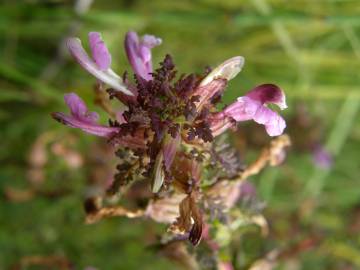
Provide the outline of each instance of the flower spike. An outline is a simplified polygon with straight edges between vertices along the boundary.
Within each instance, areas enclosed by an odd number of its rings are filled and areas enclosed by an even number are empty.
[[[113,181],[106,184],[104,196],[110,196],[127,191],[126,186],[137,180],[148,180],[151,191],[157,194],[148,207],[137,216],[146,216],[158,221],[170,223],[168,231],[174,234],[173,240],[188,239],[195,247],[202,238],[209,244],[210,235],[207,226],[209,219],[227,220],[227,212],[243,197],[253,203],[254,189],[250,186],[244,186],[242,181],[259,171],[266,165],[277,165],[285,158],[284,145],[289,146],[289,140],[273,140],[270,147],[265,148],[260,157],[244,170],[244,166],[238,154],[226,141],[226,136],[215,141],[214,138],[229,129],[235,128],[237,122],[252,120],[263,125],[270,136],[277,136],[283,133],[286,126],[285,120],[275,111],[269,108],[267,104],[275,104],[282,110],[287,108],[284,92],[275,84],[263,84],[256,87],[219,112],[218,107],[222,95],[228,83],[243,69],[244,58],[240,56],[230,58],[211,71],[203,74],[179,74],[171,56],[167,54],[157,68],[153,70],[151,49],[161,44],[161,39],[148,35],[140,37],[134,32],[127,32],[125,40],[125,50],[135,76],[128,76],[126,71],[121,79],[111,68],[111,56],[100,34],[96,32],[89,32],[90,57],[83,47],[79,39],[71,38],[67,43],[70,52],[83,68],[98,79],[99,92],[105,84],[112,87],[105,90],[111,100],[123,102],[125,106],[115,108],[105,99],[106,93],[97,96],[96,102],[103,107],[110,117],[108,126],[98,124],[99,115],[94,112],[90,112],[81,98],[73,93],[65,94],[65,101],[70,110],[70,115],[58,112],[52,114],[56,120],[68,126],[81,129],[85,132],[106,138],[115,148],[115,155],[119,159]],[[95,196],[85,203],[88,214],[100,217],[122,215],[136,217],[124,208],[101,206],[102,196]],[[318,149],[314,149],[318,163],[325,165],[329,163],[326,155]],[[255,215],[253,223],[263,224],[263,221],[255,221]],[[202,206],[206,206],[208,211],[203,211]]]

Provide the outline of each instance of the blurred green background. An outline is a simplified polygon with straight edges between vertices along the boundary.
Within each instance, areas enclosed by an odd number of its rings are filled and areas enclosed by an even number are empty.
[[[95,166],[89,158],[97,153],[93,146],[98,139],[58,124],[49,116],[52,111],[65,111],[62,94],[74,90],[88,102],[90,108],[99,112],[99,108],[92,104],[94,79],[69,58],[62,41],[69,36],[78,36],[86,43],[88,31],[100,31],[113,56],[113,68],[120,73],[129,67],[123,49],[124,34],[131,29],[143,34],[150,33],[163,38],[163,45],[153,50],[154,65],[160,61],[166,53],[170,53],[181,72],[201,72],[206,65],[213,66],[232,56],[241,55],[246,59],[245,69],[229,84],[224,101],[228,103],[258,84],[270,82],[278,84],[286,92],[289,108],[283,112],[288,124],[287,131],[294,141],[287,160],[280,168],[269,168],[251,179],[256,185],[260,198],[267,203],[264,214],[270,224],[270,236],[263,238],[250,233],[239,241],[234,259],[237,269],[242,269],[275,248],[292,250],[294,244],[299,250],[279,259],[275,269],[360,269],[360,123],[359,118],[360,96],[360,0],[184,0],[180,1],[160,0],[79,1],[2,0],[0,7],[0,191],[0,269],[10,269],[27,256],[61,256],[70,261],[76,270],[91,266],[102,269],[176,269],[176,265],[155,253],[148,246],[155,241],[151,234],[161,233],[166,228],[149,221],[117,218],[105,220],[95,225],[84,225],[82,203],[86,190],[85,185]],[[252,150],[245,153],[250,160],[269,139],[252,123],[240,125],[239,136],[247,137]],[[309,145],[313,141],[321,144],[334,156],[334,163],[328,171],[314,166]],[[41,192],[33,193],[33,186],[41,186]],[[54,268],[30,267],[25,269],[50,269]]]

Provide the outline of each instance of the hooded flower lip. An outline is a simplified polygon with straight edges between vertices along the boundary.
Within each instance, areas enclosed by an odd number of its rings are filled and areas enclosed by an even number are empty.
[[[126,34],[125,43],[125,47],[127,56],[130,63],[135,73],[139,76],[148,81],[152,79],[152,62],[151,49],[156,46],[160,45],[162,41],[161,39],[151,35],[145,35],[141,38],[139,38],[136,32],[131,31]]]
[[[99,117],[96,112],[89,112],[83,100],[78,96],[74,93],[69,93],[64,96],[65,103],[66,103],[70,110],[70,115],[66,115],[62,113],[56,112],[51,115],[58,121],[68,126],[75,128],[79,128],[85,132],[95,135],[103,137],[109,137],[113,134],[119,131],[119,129],[114,127],[110,127],[99,125],[97,122]]]
[[[104,42],[101,37],[100,33],[96,32],[91,32],[88,34],[90,47],[92,54],[93,58],[96,63],[101,70],[106,70],[110,67],[111,63],[111,56]]]
[[[254,100],[256,100],[264,104],[268,103],[272,103],[276,105],[282,110],[286,109],[287,108],[286,99],[284,92],[277,86],[273,84],[263,84],[256,87],[252,90],[248,92],[246,96]]]
[[[116,90],[120,91],[127,95],[133,96],[134,95],[123,82],[120,76],[119,76],[109,67],[111,62],[111,57],[104,43],[101,39],[100,34],[92,31],[89,35],[90,47],[93,55],[93,59],[91,59],[84,49],[79,38],[69,38],[67,41],[67,46],[71,54],[82,67],[91,74],[99,80],[107,84],[112,87]]]

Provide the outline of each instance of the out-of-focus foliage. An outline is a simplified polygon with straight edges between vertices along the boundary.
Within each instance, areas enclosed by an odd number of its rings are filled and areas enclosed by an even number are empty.
[[[245,68],[230,85],[226,93],[225,104],[259,83],[274,82],[284,89],[288,98],[289,109],[284,112],[288,123],[287,131],[293,139],[293,147],[285,164],[279,168],[271,168],[252,178],[260,196],[267,204],[264,214],[270,224],[270,235],[263,238],[257,229],[250,227],[238,238],[233,239],[231,259],[239,270],[277,253],[275,261],[279,269],[360,269],[360,158],[360,123],[359,119],[360,97],[360,6],[358,0],[291,0],[224,0],[170,1],[166,0],[108,1],[85,0],[71,1],[4,1],[0,6],[0,169],[0,269],[7,269],[29,256],[63,256],[78,269],[91,265],[100,269],[167,269],[176,267],[150,247],[156,240],[155,235],[166,228],[145,220],[109,219],[95,225],[85,225],[82,204],[86,182],[98,177],[108,177],[101,171],[102,163],[108,159],[105,146],[95,146],[96,138],[63,127],[51,119],[50,112],[64,110],[63,92],[75,91],[91,104],[93,79],[71,60],[61,44],[65,37],[74,35],[84,39],[89,31],[101,31],[113,57],[114,70],[129,69],[123,49],[123,36],[130,29],[162,37],[163,45],[154,50],[154,63],[158,63],[166,53],[171,53],[180,70],[185,72],[202,71],[206,65],[213,66],[234,55],[243,55],[246,59]],[[239,125],[239,146],[245,159],[250,159],[269,139],[264,136],[264,131],[251,123]],[[309,144],[312,140],[322,144],[334,157],[334,163],[330,170],[322,170],[313,165]],[[89,10],[80,7],[89,3]]]

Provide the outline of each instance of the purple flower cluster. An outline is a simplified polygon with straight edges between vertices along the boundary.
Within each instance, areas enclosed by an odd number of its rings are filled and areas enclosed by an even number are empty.
[[[188,232],[190,241],[195,245],[200,241],[203,225],[201,210],[197,206],[202,170],[200,165],[205,155],[213,152],[211,142],[218,136],[230,128],[235,128],[238,122],[252,120],[265,126],[266,132],[271,136],[281,135],[286,126],[284,119],[276,112],[270,109],[267,105],[274,104],[283,109],[287,108],[284,93],[278,86],[271,84],[259,85],[219,112],[217,106],[228,83],[232,79],[240,72],[244,64],[244,57],[238,56],[228,59],[217,67],[200,75],[193,74],[177,76],[177,71],[170,55],[166,55],[158,68],[154,70],[152,66],[151,49],[161,44],[161,39],[150,35],[140,37],[134,32],[127,32],[125,39],[125,48],[128,59],[134,72],[134,81],[129,80],[127,74],[120,76],[111,69],[111,55],[99,33],[91,32],[89,38],[91,56],[86,52],[78,38],[70,38],[66,44],[71,54],[83,68],[95,77],[101,89],[106,89],[110,99],[116,99],[126,106],[125,110],[115,113],[107,126],[98,124],[98,113],[89,112],[84,102],[75,93],[65,94],[65,101],[70,110],[70,115],[58,112],[51,114],[56,120],[68,126],[80,129],[88,133],[106,138],[118,148],[117,154],[120,158],[119,149],[126,149],[132,152],[128,159],[121,157],[123,163],[117,166],[118,172],[108,192],[112,193],[117,192],[121,181],[126,183],[137,176],[151,179],[151,190],[156,193],[172,184],[175,190],[187,195],[180,204],[180,216],[173,225],[173,231]]]
[[[125,51],[134,73],[134,80],[129,79],[127,73],[120,77],[111,68],[112,58],[100,34],[92,31],[89,35],[90,55],[83,47],[80,40],[76,38],[70,38],[67,43],[70,53],[82,67],[97,79],[97,86],[102,96],[108,96],[110,100],[117,100],[124,105],[118,111],[106,110],[110,115],[109,125],[98,124],[99,117],[97,113],[89,111],[82,99],[74,93],[65,94],[65,101],[70,111],[70,115],[58,112],[52,114],[56,120],[66,125],[94,135],[104,137],[117,148],[115,155],[120,158],[114,180],[107,189],[107,195],[117,194],[122,187],[135,180],[142,179],[150,179],[152,192],[166,191],[157,195],[165,200],[177,197],[178,215],[175,220],[171,216],[172,224],[169,229],[172,233],[185,235],[193,245],[197,245],[202,237],[205,223],[201,202],[206,195],[210,199],[217,200],[220,194],[224,195],[224,206],[232,206],[241,195],[238,188],[241,183],[219,180],[223,174],[228,180],[241,174],[241,165],[236,155],[222,144],[217,146],[218,141],[213,143],[214,138],[231,128],[235,128],[238,122],[252,120],[263,125],[270,136],[281,135],[286,126],[284,119],[277,112],[269,109],[268,104],[274,104],[283,109],[287,108],[284,93],[278,86],[271,84],[259,85],[231,104],[219,111],[218,106],[228,82],[240,72],[244,64],[244,57],[238,56],[228,59],[213,70],[208,70],[201,74],[185,74],[179,75],[171,56],[167,54],[157,68],[153,69],[151,49],[161,44],[161,39],[150,35],[140,37],[134,32],[127,32],[125,39]],[[202,177],[211,177],[213,185],[204,191],[202,184]],[[162,209],[164,205],[158,201],[146,213],[155,213],[156,204]],[[216,171],[212,177],[210,171]],[[161,215],[156,219],[163,220]]]
[[[168,54],[156,70],[152,68],[151,49],[161,44],[161,39],[150,35],[146,35],[140,38],[135,32],[127,32],[125,40],[126,53],[135,75],[135,81],[131,82],[126,75],[122,76],[117,75],[111,68],[111,56],[100,34],[92,31],[89,35],[89,41],[91,56],[83,48],[80,40],[76,38],[70,38],[67,43],[68,48],[71,54],[83,68],[95,77],[100,85],[109,87],[107,91],[111,99],[115,98],[126,105],[127,109],[119,113],[117,119],[110,120],[110,127],[98,124],[98,115],[94,112],[89,112],[83,101],[75,93],[65,94],[65,101],[70,110],[70,116],[63,113],[53,113],[53,117],[60,122],[71,127],[80,129],[94,135],[105,137],[116,145],[134,150],[140,156],[146,155],[148,162],[144,162],[145,174],[152,178],[152,192],[158,192],[166,181],[171,182],[172,176],[171,167],[181,145],[205,145],[224,132],[229,128],[235,127],[237,122],[252,120],[263,125],[270,136],[277,136],[281,134],[286,126],[284,119],[276,112],[267,107],[268,104],[275,104],[281,109],[287,108],[283,91],[278,86],[271,84],[259,85],[219,112],[216,107],[229,81],[235,77],[241,70],[244,64],[244,57],[237,56],[227,60],[211,71],[203,75],[190,74],[178,76],[172,59]]]

